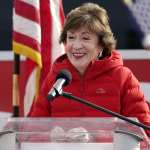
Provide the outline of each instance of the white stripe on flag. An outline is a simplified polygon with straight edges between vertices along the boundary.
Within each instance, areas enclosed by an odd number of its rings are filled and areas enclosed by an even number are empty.
[[[40,45],[41,41],[41,29],[39,24],[35,22],[25,18],[16,14],[14,14],[13,19],[14,20],[16,21],[12,22],[15,24],[13,24],[14,28],[14,31],[18,32],[22,34],[30,37],[38,41]]]
[[[36,84],[36,79],[37,67],[35,67],[32,71],[27,80],[25,89],[24,104],[24,115],[26,116],[29,112],[32,105],[33,101],[35,97],[36,87],[35,88]]]

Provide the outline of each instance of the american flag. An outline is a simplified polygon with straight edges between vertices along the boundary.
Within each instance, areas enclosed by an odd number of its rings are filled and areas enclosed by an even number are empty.
[[[128,6],[129,10],[133,13],[132,14],[134,17],[136,21],[144,35],[143,41],[142,42],[144,47],[145,47],[149,46],[150,48],[150,0],[124,0]]]
[[[13,23],[13,50],[15,53],[23,55],[27,57],[26,63],[28,67],[27,72],[27,80],[25,89],[24,100],[24,115],[26,116],[29,112],[31,108],[33,101],[38,93],[39,88],[47,74],[54,60],[60,55],[64,53],[64,46],[59,44],[59,37],[64,20],[64,15],[63,8],[61,0],[14,0]]]

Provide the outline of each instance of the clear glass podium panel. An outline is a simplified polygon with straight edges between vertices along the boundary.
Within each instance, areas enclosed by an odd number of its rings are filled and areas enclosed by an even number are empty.
[[[149,144],[149,140],[145,133],[143,129],[131,124],[116,118],[15,118],[1,119],[0,117],[0,128],[1,126],[0,135],[0,140],[2,136],[11,134],[15,135],[15,150],[35,150],[33,149],[40,150],[38,149],[46,150],[50,149],[55,150],[69,150],[80,149],[84,150],[84,149],[88,150],[92,149],[93,150],[109,149],[118,150],[121,146],[121,150],[128,149],[128,150],[132,149],[137,150],[143,149],[144,150],[149,150],[150,148]],[[135,148],[128,148],[129,145]],[[135,118],[130,118],[133,119],[137,121]],[[7,142],[8,140],[3,139]],[[1,146],[0,149],[1,150]]]

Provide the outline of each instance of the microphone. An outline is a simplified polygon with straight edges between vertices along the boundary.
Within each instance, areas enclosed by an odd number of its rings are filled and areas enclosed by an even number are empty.
[[[149,130],[150,130],[150,126],[148,126],[139,122],[132,120],[127,117],[115,112],[110,110],[106,108],[95,104],[85,99],[83,99],[79,97],[75,96],[71,93],[66,92],[62,91],[61,95],[64,97],[69,99],[72,100],[79,102],[87,106],[96,110],[101,111],[112,116],[112,117],[116,117],[129,123],[136,126],[141,127],[144,129]]]
[[[61,95],[62,91],[62,87],[68,85],[71,80],[72,80],[72,76],[70,72],[66,69],[62,69],[57,75],[56,77],[56,81],[52,88],[51,89],[48,93],[47,99],[50,100],[52,100],[56,97],[60,95]]]
[[[62,96],[71,100],[73,100],[81,103],[87,106],[110,115],[113,117],[116,117],[129,123],[136,126],[141,127],[144,129],[149,130],[150,130],[150,126],[145,125],[141,123],[128,118],[127,117],[120,114],[112,111],[108,109],[95,104],[90,102],[89,101],[73,95],[72,93],[64,92],[62,89],[62,87],[68,85],[72,78],[72,76],[70,72],[68,70],[64,69],[62,70],[58,73],[58,74],[56,78],[56,82],[55,83],[48,94],[47,98],[49,99],[47,100],[52,100],[56,97],[60,95],[62,95]]]

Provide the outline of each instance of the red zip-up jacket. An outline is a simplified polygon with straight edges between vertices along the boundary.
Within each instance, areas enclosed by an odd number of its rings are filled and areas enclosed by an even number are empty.
[[[128,117],[138,117],[139,121],[145,124],[150,125],[150,113],[148,105],[145,101],[143,92],[140,89],[138,81],[131,71],[127,67],[123,66],[123,62],[121,56],[117,51],[113,51],[111,56],[102,60],[97,60],[89,65],[86,71],[83,76],[80,76],[77,71],[68,60],[66,55],[59,57],[54,64],[52,69],[45,80],[40,93],[33,106],[30,112],[29,116],[34,117],[106,117],[111,116],[103,112],[96,110],[78,102],[60,96],[56,98],[51,102],[47,100],[48,93],[55,81],[56,76],[61,69],[67,69],[71,72],[72,76],[72,80],[70,84],[63,88],[63,90],[81,98],[85,99],[93,103]]]

